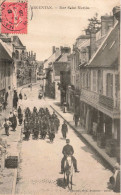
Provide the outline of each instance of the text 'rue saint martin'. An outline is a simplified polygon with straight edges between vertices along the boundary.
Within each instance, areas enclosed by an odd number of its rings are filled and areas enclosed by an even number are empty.
[[[61,10],[66,9],[73,9],[71,10],[80,9],[91,9],[87,6],[60,6],[56,7],[50,6],[31,6],[31,9],[63,9]]]

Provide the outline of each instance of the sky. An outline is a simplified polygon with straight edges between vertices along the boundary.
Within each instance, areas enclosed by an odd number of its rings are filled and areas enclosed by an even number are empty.
[[[98,17],[100,20],[100,16],[105,14],[108,13],[109,15],[112,14],[112,10],[115,6],[119,5],[120,0],[82,0],[28,0],[28,30],[27,34],[23,34],[19,35],[20,38],[22,42],[26,47],[28,51],[32,51],[31,50],[36,53],[37,59],[37,60],[42,61],[46,59],[51,55],[52,55],[52,46],[58,47],[63,46],[67,46],[72,47],[72,46],[75,42],[77,37],[84,33],[85,32],[83,30],[87,27],[88,23],[88,18],[94,17],[95,13],[98,13]]]

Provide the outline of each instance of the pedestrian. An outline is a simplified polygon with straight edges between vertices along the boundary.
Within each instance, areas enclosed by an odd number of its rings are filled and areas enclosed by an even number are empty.
[[[22,113],[22,110],[20,106],[18,108],[18,115]]]
[[[4,99],[3,106],[3,110],[6,110],[7,103]]]
[[[54,120],[57,116],[55,113],[55,111],[53,111],[52,117]]]
[[[30,85],[30,89],[32,92],[32,82]]]
[[[22,125],[23,119],[23,114],[22,113],[18,115],[19,125]]]
[[[9,136],[9,128],[11,124],[11,122],[9,121],[10,120],[5,118],[5,121],[4,126],[6,135]]]
[[[13,113],[11,111],[9,115],[9,121],[11,122],[11,126],[12,128],[13,120]]]
[[[21,91],[19,94],[19,98],[21,101],[23,97],[22,96]]]
[[[17,120],[15,114],[13,114],[13,121],[12,125],[13,131],[16,131],[17,124]]]
[[[79,116],[79,115],[75,113],[73,117],[73,119],[75,122],[75,126],[77,127],[78,126]]]
[[[64,100],[63,107],[63,113],[66,113],[66,107],[67,105],[65,101]]]
[[[60,121],[57,116],[54,120],[54,121],[56,132],[58,132],[58,129],[60,125]]]
[[[28,140],[29,140],[30,135],[31,131],[30,133],[29,122],[27,118],[24,120],[24,130],[23,134],[25,134],[25,138],[23,139]]]
[[[5,100],[7,103],[8,95],[9,95],[7,91],[5,94]]]
[[[16,108],[17,108],[18,100],[17,92],[18,91],[14,90],[13,103],[13,107]]]
[[[27,96],[28,95],[24,94],[24,100],[27,100]]]
[[[66,138],[66,134],[68,133],[68,128],[65,120],[62,125],[62,128],[61,129],[63,138]]]

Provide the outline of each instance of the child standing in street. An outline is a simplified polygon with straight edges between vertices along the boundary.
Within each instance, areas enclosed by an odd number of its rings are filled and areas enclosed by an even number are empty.
[[[5,121],[4,126],[6,135],[9,136],[9,128],[11,124],[11,122],[7,119],[5,119]]]

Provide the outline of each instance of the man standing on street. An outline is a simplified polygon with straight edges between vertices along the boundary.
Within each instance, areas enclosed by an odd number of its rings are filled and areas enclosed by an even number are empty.
[[[61,128],[63,138],[66,138],[66,135],[68,131],[68,128],[66,122],[64,121],[62,125],[62,130]]]

